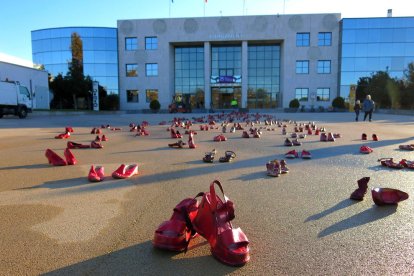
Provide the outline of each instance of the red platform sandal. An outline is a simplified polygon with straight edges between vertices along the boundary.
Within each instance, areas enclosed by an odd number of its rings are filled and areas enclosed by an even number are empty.
[[[154,247],[172,251],[187,251],[188,246],[191,239],[193,237],[197,234],[193,227],[192,223],[198,212],[198,203],[196,198],[205,194],[200,192],[195,198],[187,198],[181,201],[174,209],[172,217],[167,221],[160,224],[154,234],[154,238],[152,242]]]
[[[242,266],[250,260],[249,249],[249,242],[246,236],[240,228],[233,228],[233,227],[230,221],[234,219],[234,205],[225,195],[221,184],[217,179],[210,184],[210,192],[205,194],[204,195],[200,204],[197,215],[194,220],[193,224],[196,231],[205,238],[207,239],[210,244],[213,256],[225,264],[235,266]],[[224,200],[223,202],[216,194],[214,186],[215,184],[218,186],[223,194]]]

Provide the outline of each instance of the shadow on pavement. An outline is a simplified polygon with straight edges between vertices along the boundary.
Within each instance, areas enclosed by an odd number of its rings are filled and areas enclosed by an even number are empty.
[[[358,202],[354,200],[349,199],[345,199],[330,208],[319,213],[311,216],[306,219],[305,222],[314,221],[314,220],[318,220],[330,214],[353,205]]]

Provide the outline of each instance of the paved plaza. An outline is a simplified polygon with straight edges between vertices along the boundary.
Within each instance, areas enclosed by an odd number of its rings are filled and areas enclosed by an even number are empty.
[[[413,200],[414,195],[413,170],[394,170],[380,166],[378,159],[384,157],[414,160],[414,153],[398,150],[399,144],[414,144],[414,124],[412,116],[373,114],[373,122],[354,122],[354,113],[274,113],[274,118],[295,120],[299,122],[315,121],[318,126],[343,136],[334,142],[319,142],[319,136],[308,136],[296,150],[306,149],[312,153],[312,160],[295,159],[286,161],[291,172],[276,178],[267,176],[265,164],[268,160],[284,159],[284,154],[291,149],[283,146],[284,138],[279,127],[272,131],[264,130],[261,139],[242,139],[240,131],[225,134],[229,141],[213,143],[213,137],[221,133],[221,129],[200,132],[198,124],[194,124],[196,149],[170,149],[167,144],[175,142],[160,121],[170,121],[174,116],[169,114],[127,114],[41,115],[34,113],[24,120],[8,116],[0,120],[0,275],[209,275],[235,274],[240,275],[409,275],[414,273],[414,223]],[[169,219],[176,204],[185,198],[194,196],[201,191],[207,192],[210,184],[215,179],[221,180],[226,194],[235,204],[235,217],[233,225],[242,229],[250,241],[251,261],[242,267],[230,267],[219,262],[211,255],[209,243],[199,236],[192,240],[187,253],[173,253],[154,249],[151,242],[156,228],[163,221]],[[77,165],[56,167],[49,165],[44,154],[48,147],[62,156],[68,140],[53,139],[68,126],[73,126],[74,132],[69,140],[80,143],[89,143],[97,136],[90,134],[91,128],[109,124],[113,127],[121,127],[121,131],[102,130],[110,141],[102,142],[104,149],[72,149],[77,161]],[[410,194],[410,198],[396,206],[379,207],[374,204],[369,191],[362,202],[351,201],[348,196],[357,188],[356,181],[365,176],[371,177],[368,187],[387,187],[400,189]],[[114,180],[109,175],[122,164],[139,164],[139,175],[125,180]],[[91,164],[104,166],[107,177],[103,182],[91,183],[86,179]],[[150,136],[135,136],[127,125],[138,123],[148,120]],[[218,159],[227,150],[235,151],[237,156],[232,163],[219,163]],[[202,156],[213,148],[217,149],[216,161],[212,164],[202,162]],[[369,145],[375,152],[366,155],[359,153],[360,145]],[[186,118],[206,116],[208,114],[177,114]],[[369,139],[374,132],[381,140],[376,142]],[[361,133],[367,133],[368,141],[361,141]],[[293,124],[288,124],[288,133],[293,131]]]

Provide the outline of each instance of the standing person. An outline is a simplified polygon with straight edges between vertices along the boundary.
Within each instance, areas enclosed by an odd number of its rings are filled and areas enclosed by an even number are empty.
[[[354,108],[355,114],[356,116],[355,121],[358,121],[359,115],[361,109],[361,105],[360,100],[357,100],[355,103]]]
[[[371,95],[367,95],[366,98],[363,103],[363,110],[365,113],[364,118],[364,122],[366,119],[368,115],[369,117],[369,121],[371,121],[372,117],[372,113],[374,110],[375,106],[375,102],[371,99]]]

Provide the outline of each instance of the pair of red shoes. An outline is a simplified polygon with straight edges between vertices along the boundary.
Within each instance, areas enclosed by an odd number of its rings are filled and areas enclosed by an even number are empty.
[[[394,162],[393,158],[382,158],[377,160],[382,163],[381,164],[381,165],[387,167],[395,169],[404,169],[402,168],[414,169],[414,161],[403,159],[399,162]]]
[[[285,155],[285,157],[291,159],[295,158],[299,158],[299,153],[295,150],[294,150],[287,152]],[[303,149],[300,155],[302,159],[311,159],[312,157],[311,153]]]
[[[181,133],[179,131],[172,128],[170,129],[171,137],[171,138],[176,139],[181,139],[183,137]]]
[[[91,134],[101,134],[101,130],[98,128],[94,128],[91,130]]]
[[[270,176],[277,177],[281,174],[285,174],[289,172],[289,168],[288,168],[286,163],[283,159],[279,161],[275,159],[276,160],[272,160],[266,163],[267,175]]]
[[[373,141],[379,141],[378,136],[376,134],[372,134],[372,137]],[[365,133],[364,132],[361,136],[361,140],[367,140],[367,134]]]
[[[119,168],[112,173],[112,177],[116,179],[126,179],[138,174],[138,165],[136,164],[128,165],[122,164]],[[96,166],[92,165],[89,172],[88,176],[88,180],[91,182],[98,182],[103,181],[105,177],[104,172],[104,167],[102,166]]]
[[[397,189],[389,188],[372,188],[371,192],[372,198],[375,204],[379,206],[390,205],[395,205],[402,201],[403,201],[409,198],[409,195],[406,193]],[[351,194],[350,198],[354,200],[363,200],[368,188],[368,183],[371,177],[364,177],[358,180],[358,188]]]
[[[104,135],[103,134],[101,138],[98,134],[95,139],[95,142],[108,141],[109,139]]]
[[[157,248],[173,251],[187,251],[190,240],[198,234],[202,236],[209,242],[213,256],[225,264],[235,266],[242,266],[250,260],[249,249],[249,242],[246,236],[240,228],[233,228],[231,222],[234,218],[234,204],[227,197],[224,192],[221,184],[217,179],[210,184],[210,191],[206,193],[200,193],[194,198],[187,198],[182,201],[174,208],[174,212],[170,220],[163,222],[157,229],[154,234],[153,245]],[[219,187],[223,195],[224,200],[217,196],[215,189],[215,184]],[[196,198],[202,196],[200,204]]]
[[[54,152],[53,150],[49,149],[46,150],[45,155],[48,160],[49,164],[51,164],[54,166],[55,166],[75,165],[77,162],[77,161],[75,157],[72,153],[69,148],[64,149],[64,153],[65,159],[64,159]]]

